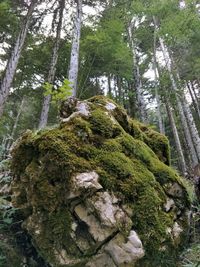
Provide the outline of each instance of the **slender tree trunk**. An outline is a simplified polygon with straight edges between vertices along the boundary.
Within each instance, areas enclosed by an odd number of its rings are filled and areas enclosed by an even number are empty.
[[[176,81],[172,72],[172,69],[170,60],[169,55],[165,47],[163,39],[159,36],[159,40],[161,48],[165,62],[170,78],[172,85],[172,89],[174,90],[177,103],[177,106],[179,111],[180,117],[184,132],[188,147],[190,149],[190,153],[192,158],[193,165],[197,164],[200,158],[200,139],[194,123],[192,123],[193,117],[190,116],[188,107],[185,106],[183,111],[182,101],[181,103],[180,97],[178,94],[178,87],[176,83]],[[188,113],[184,115],[184,111]],[[195,136],[196,132],[198,134]]]
[[[80,38],[81,34],[82,16],[82,0],[76,0],[77,4],[76,11],[76,16],[74,26],[74,32],[72,44],[71,53],[70,63],[69,72],[69,80],[73,89],[73,91],[72,96],[75,97],[77,96],[77,84],[78,74],[79,56]]]
[[[23,110],[24,105],[25,101],[25,97],[23,97],[19,108],[18,111],[15,121],[13,126],[12,131],[6,146],[6,150],[7,152],[10,148],[14,140],[14,138],[16,131],[18,125],[19,119]]]
[[[161,111],[161,104],[160,97],[158,93],[159,80],[157,68],[156,50],[156,27],[155,25],[154,34],[154,43],[153,60],[153,66],[155,78],[156,84],[155,90],[155,94],[157,105],[156,111],[158,120],[160,133],[164,134],[165,132],[165,131],[162,118]]]
[[[116,79],[116,80],[118,91],[118,95],[119,103],[122,103],[122,89],[121,80],[121,76],[120,78],[117,74]]]
[[[136,107],[135,94],[134,96],[133,90],[133,86],[132,82],[129,81],[128,84],[128,92],[129,108],[129,113],[131,117],[135,117]]]
[[[191,97],[194,108],[197,114],[199,119],[200,119],[200,110],[198,104],[198,102],[196,100],[195,95],[194,95],[192,90],[191,87],[191,83],[189,82],[188,81],[187,86],[188,90]]]
[[[51,60],[50,67],[47,80],[48,83],[53,84],[55,76],[56,69],[56,65],[58,60],[58,54],[60,42],[62,26],[63,16],[63,14],[65,6],[65,0],[60,0],[59,20],[58,23],[56,33],[55,41],[53,49],[52,54]],[[49,109],[50,108],[51,96],[52,95],[48,95],[44,97],[40,119],[38,128],[40,129],[45,127],[47,125]]]
[[[195,122],[191,111],[188,103],[186,99],[184,97],[182,100],[182,104],[184,112],[188,122],[190,132],[191,132],[192,139],[195,146],[195,150],[196,150],[199,161],[200,161],[200,140],[198,130],[197,130]]]
[[[196,102],[199,109],[200,109],[199,97],[197,95],[194,84],[192,83],[194,82],[190,82],[191,88],[194,94],[195,99],[195,103]],[[200,87],[198,88],[199,92],[200,90],[199,91]]]
[[[111,76],[110,73],[107,77],[108,85],[108,94],[110,98],[112,94],[111,81]]]
[[[142,84],[139,67],[137,54],[135,44],[133,39],[133,35],[132,33],[134,25],[134,21],[133,20],[129,23],[128,30],[130,46],[132,54],[133,62],[133,76],[135,83],[136,96],[138,112],[139,112],[139,116],[142,122],[147,122],[147,118],[146,107],[144,97],[143,95]]]
[[[186,175],[185,174],[187,170],[186,164],[183,151],[180,140],[178,132],[174,118],[173,112],[168,99],[168,97],[164,92],[164,96],[165,104],[169,120],[173,134],[176,148],[177,154],[178,152],[178,160],[179,164],[182,175]],[[154,70],[156,79],[159,83],[159,77],[160,71],[159,71],[157,62],[155,50],[154,51]]]
[[[198,87],[198,92],[197,99],[199,99],[200,97],[200,80],[198,79],[197,78],[196,83]],[[195,91],[194,89],[195,93],[197,92]],[[194,86],[193,83],[192,85]]]
[[[185,175],[186,171],[187,170],[184,156],[178,132],[175,122],[174,118],[173,113],[168,100],[166,98],[165,100],[166,104],[166,108],[169,120],[172,130],[174,138],[176,149],[179,157],[178,161],[180,165],[180,169],[182,174]]]
[[[4,110],[4,106],[9,94],[10,90],[10,88],[12,84],[16,70],[21,54],[27,34],[29,26],[32,16],[34,9],[38,1],[39,0],[32,0],[25,18],[24,22],[22,26],[14,47],[13,51],[12,51],[10,59],[8,61],[6,68],[5,73],[3,77],[0,89],[0,118],[2,115]]]

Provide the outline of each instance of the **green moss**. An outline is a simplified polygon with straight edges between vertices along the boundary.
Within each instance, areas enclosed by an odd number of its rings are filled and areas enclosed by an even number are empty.
[[[166,165],[170,165],[170,149],[169,142],[166,136],[163,135],[155,131],[149,127],[140,123],[138,123],[138,125],[140,128],[143,134],[143,141],[153,150],[160,160],[166,164]]]
[[[64,248],[73,257],[83,257],[78,251],[69,234],[71,229],[72,214],[68,206],[69,202],[67,198],[71,184],[71,179],[73,174],[94,170],[99,174],[100,182],[104,189],[114,192],[120,198],[122,203],[126,203],[132,207],[133,213],[132,219],[134,228],[140,236],[145,248],[146,256],[140,266],[147,266],[150,258],[155,258],[152,266],[157,266],[158,259],[162,259],[164,267],[167,253],[172,249],[176,250],[172,241],[166,232],[166,227],[172,227],[174,212],[166,213],[163,208],[167,197],[167,188],[174,183],[178,183],[183,190],[183,194],[179,199],[175,199],[175,203],[182,202],[185,206],[189,205],[188,197],[183,182],[176,172],[168,166],[170,157],[168,140],[162,135],[128,117],[124,110],[117,105],[113,111],[106,111],[105,106],[110,100],[101,96],[92,98],[88,102],[91,113],[88,118],[76,117],[57,128],[40,132],[34,135],[30,133],[25,135],[14,150],[12,168],[17,177],[13,184],[13,188],[19,188],[21,194],[16,195],[14,201],[20,208],[32,206],[32,212],[39,212],[44,215],[44,228],[35,243],[51,261],[55,260],[52,252],[51,245],[59,249]],[[167,245],[167,252],[160,248]]]
[[[111,112],[114,117],[116,120],[125,131],[135,138],[140,140],[144,142],[151,148],[161,161],[165,163],[166,165],[170,165],[170,151],[169,142],[167,138],[163,135],[155,131],[149,127],[135,120],[128,118],[126,111],[121,107],[115,103],[113,101],[102,96],[97,96],[90,99],[89,98],[89,102],[94,103],[100,105],[101,109],[99,110],[102,110],[108,102],[114,103],[117,107]]]
[[[146,187],[142,195],[140,195],[138,200],[133,209],[133,226],[135,230],[139,233],[142,241],[146,250],[145,256],[137,266],[150,266],[149,263],[151,263],[151,266],[165,266],[164,264],[169,260],[169,247],[173,247],[170,236],[166,231],[166,228],[171,226],[173,223],[173,219],[170,215],[162,211],[161,207],[163,203],[162,194],[159,194],[159,190],[157,191],[152,188]],[[161,249],[166,246],[167,246],[167,251]],[[174,256],[172,254],[170,258],[174,260]],[[144,221],[148,223],[143,224]],[[172,265],[165,265],[170,266]]]
[[[116,103],[112,100],[108,98],[104,97],[106,96],[99,95],[97,96],[95,96],[88,99],[88,102],[95,104],[95,106],[98,105],[104,106],[109,102],[114,103],[116,106]]]
[[[129,119],[125,110],[121,107],[117,105],[115,109],[114,109],[112,113],[115,118],[117,121],[122,127],[125,131],[129,131],[130,127],[129,123]]]
[[[116,177],[110,174],[103,169],[102,169],[98,167],[97,170],[98,175],[99,173],[100,178],[100,182],[103,187],[111,191],[116,191],[117,185]]]
[[[152,158],[158,159],[155,153],[143,142],[134,138],[128,134],[124,134],[119,140],[119,141],[123,148],[123,152],[129,156],[130,157],[138,158],[139,159],[144,163],[148,165],[151,162]]]
[[[120,152],[122,151],[122,147],[118,140],[116,139],[106,139],[102,145],[102,150],[113,152]]]
[[[80,117],[75,117],[72,121],[71,119],[71,124],[73,127],[73,129],[76,134],[82,141],[87,142],[89,141],[89,139],[91,136],[92,135],[91,126],[89,122],[85,120]]]
[[[143,134],[139,126],[139,124],[136,120],[130,119],[129,120],[129,134],[135,138],[140,140],[143,141]]]
[[[81,256],[80,252],[72,239],[70,234],[71,228],[71,215],[68,208],[66,207],[59,210],[49,213],[45,213],[43,212],[39,218],[43,220],[43,227],[39,229],[39,233],[36,235],[34,235],[34,230],[29,225],[28,227],[29,233],[31,233],[33,237],[33,241],[35,246],[36,246],[43,257],[48,262],[53,262],[55,266],[61,266],[57,264],[58,262],[55,257],[56,254],[59,254],[61,249],[65,249],[70,256],[75,258]],[[34,224],[37,224],[37,221],[33,221]]]
[[[100,109],[97,109],[91,112],[90,124],[91,122],[91,129],[96,133],[102,136],[103,137],[107,138],[111,138],[113,135],[113,123],[109,116],[105,114],[105,112]]]
[[[37,154],[37,153],[32,143],[33,141],[33,136],[32,132],[28,131],[27,131],[18,142],[14,149],[13,148],[12,154],[14,155],[13,159],[11,163],[11,169],[14,170],[15,175],[19,175],[19,174],[23,173],[26,167],[31,161],[33,156]]]

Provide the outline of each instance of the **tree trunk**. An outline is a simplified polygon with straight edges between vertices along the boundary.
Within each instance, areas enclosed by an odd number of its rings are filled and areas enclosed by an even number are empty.
[[[172,110],[171,109],[169,102],[166,98],[165,100],[166,104],[166,108],[169,120],[172,130],[174,138],[176,149],[179,157],[178,160],[180,167],[180,168],[182,175],[186,175],[185,174],[187,170],[184,156],[179,136],[175,122]]]
[[[196,150],[199,161],[200,161],[200,140],[198,131],[195,124],[193,116],[188,103],[186,99],[184,97],[182,100],[182,104],[185,115],[188,122],[190,132],[191,132],[192,139],[195,146],[195,150]]]
[[[194,94],[195,99],[195,103],[196,102],[199,109],[200,109],[199,97],[196,92],[195,87],[193,83],[194,82],[190,82],[191,88]],[[200,90],[199,91],[200,88],[198,88],[198,90],[199,92]]]
[[[135,44],[133,39],[133,35],[132,33],[134,25],[134,21],[132,20],[129,25],[128,27],[129,41],[132,54],[133,64],[133,76],[135,83],[136,96],[138,113],[139,113],[139,117],[142,122],[147,122],[147,116],[145,102],[142,90],[142,84],[139,67],[137,54],[136,53],[136,49]]]
[[[112,95],[111,81],[111,76],[109,73],[107,77],[108,85],[108,94],[110,98]]]
[[[178,87],[175,80],[172,70],[169,54],[165,47],[163,39],[159,36],[159,40],[161,48],[165,62],[170,78],[172,84],[172,88],[175,94],[178,109],[180,116],[181,121],[184,132],[188,147],[189,148],[193,164],[195,166],[198,162],[200,158],[200,139],[195,125],[192,121],[193,117],[190,116],[188,108],[183,110],[183,107],[181,102],[180,97],[178,94]],[[184,113],[184,112],[185,110],[187,113],[187,120]],[[191,128],[191,134],[190,132],[189,128],[190,130]],[[195,136],[196,132],[198,134]]]
[[[74,31],[72,44],[71,53],[70,63],[69,72],[69,80],[73,89],[73,91],[72,96],[75,97],[77,96],[77,85],[78,73],[79,55],[80,38],[81,34],[82,16],[82,0],[77,0],[76,15],[74,26]]]
[[[155,25],[154,34],[154,43],[153,60],[153,66],[155,78],[156,83],[155,90],[155,94],[157,105],[156,111],[158,120],[159,127],[160,133],[164,134],[165,132],[162,118],[161,111],[161,104],[160,97],[158,93],[159,79],[157,70],[157,66],[156,51],[156,27]]]
[[[19,108],[18,111],[13,127],[11,134],[9,138],[9,140],[6,145],[6,150],[7,152],[10,148],[14,140],[14,138],[16,131],[18,125],[19,119],[23,110],[24,105],[25,101],[25,97],[23,97]]]
[[[32,15],[33,12],[38,0],[32,0],[25,18],[24,22],[22,26],[14,47],[13,51],[12,51],[10,59],[8,61],[6,68],[5,73],[3,77],[0,89],[0,118],[2,115],[4,110],[4,106],[9,94],[10,90],[10,88],[12,84],[16,70],[21,54],[27,34]]]
[[[118,91],[118,100],[121,105],[123,99],[122,98],[122,89],[121,80],[121,76],[120,78],[117,74],[116,79],[116,80]]]
[[[62,28],[63,14],[65,6],[65,0],[60,0],[59,20],[58,23],[56,32],[56,36],[54,45],[52,53],[51,64],[50,62],[50,67],[47,80],[48,83],[53,84],[55,76],[56,69],[56,65],[58,60],[58,54],[60,42],[61,32]],[[46,95],[48,96],[44,96],[44,97],[40,119],[38,128],[40,129],[45,127],[47,125],[49,109],[50,108],[51,96],[52,95]]]
[[[129,102],[128,100],[129,106],[129,114],[131,117],[135,117],[136,109],[136,105],[135,96],[133,92],[134,90],[132,82],[129,81],[128,84],[128,98]]]
[[[194,95],[192,90],[191,87],[191,83],[189,82],[188,81],[187,86],[188,90],[191,97],[194,108],[197,114],[199,119],[200,119],[200,111],[197,100],[196,101],[195,95]]]

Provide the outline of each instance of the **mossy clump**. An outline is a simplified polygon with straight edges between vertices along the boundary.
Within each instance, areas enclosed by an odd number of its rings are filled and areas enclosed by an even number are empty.
[[[102,96],[98,96],[85,101],[89,110],[89,115],[81,115],[74,109],[77,115],[53,129],[35,133],[27,132],[18,142],[13,151],[12,170],[14,176],[13,187],[13,204],[24,212],[26,218],[24,225],[33,238],[34,243],[45,259],[54,266],[75,266],[83,264],[87,259],[78,247],[72,236],[73,222],[79,223],[73,211],[73,207],[84,200],[85,196],[80,197],[72,204],[69,194],[73,183],[71,178],[76,174],[95,171],[99,176],[99,181],[104,191],[112,192],[121,199],[121,204],[130,206],[132,210],[132,227],[140,237],[145,249],[145,256],[138,266],[157,266],[157,261],[162,266],[174,266],[166,265],[170,254],[173,261],[176,257],[179,246],[174,240],[173,231],[173,226],[176,221],[183,228],[187,226],[185,214],[190,206],[187,192],[179,175],[170,166],[170,150],[167,138],[135,120],[130,119],[124,110],[112,101]],[[58,265],[57,251],[64,251],[68,254],[70,265]],[[172,189],[175,184],[181,189],[181,195],[174,194]],[[166,203],[170,197],[175,205],[169,209],[165,208]]]

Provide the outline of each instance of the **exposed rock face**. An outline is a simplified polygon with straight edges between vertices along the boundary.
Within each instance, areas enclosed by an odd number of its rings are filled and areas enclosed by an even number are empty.
[[[34,245],[46,261],[52,266],[84,266],[88,267],[99,266],[119,267],[126,266],[172,266],[178,250],[184,239],[184,233],[188,226],[188,216],[189,202],[187,193],[182,180],[174,170],[170,168],[169,147],[166,137],[129,118],[124,110],[111,101],[103,97],[96,97],[82,102],[72,99],[62,105],[62,121],[59,127],[34,134],[28,131],[17,143],[13,151],[12,169],[14,176],[12,187],[13,195],[12,199],[13,205],[22,211],[24,218],[23,226],[32,237]],[[170,258],[170,265],[165,264]]]

